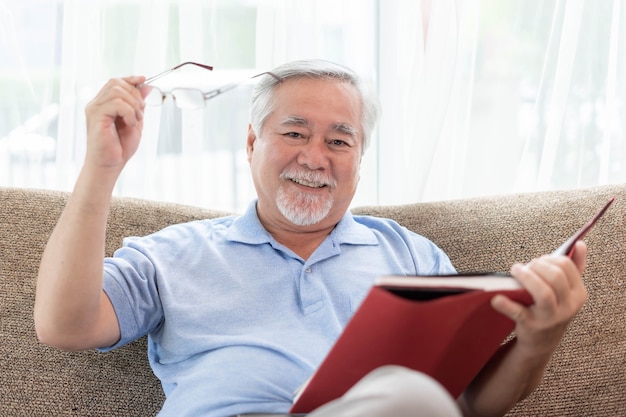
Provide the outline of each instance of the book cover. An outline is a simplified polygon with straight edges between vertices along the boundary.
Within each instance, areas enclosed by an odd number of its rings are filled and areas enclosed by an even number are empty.
[[[414,369],[429,375],[441,383],[454,398],[458,397],[510,335],[516,323],[491,308],[490,300],[496,293],[503,294],[516,301],[530,306],[532,298],[511,276],[504,274],[473,273],[448,276],[405,277],[389,276],[378,279],[318,369],[297,394],[290,413],[306,413],[342,395],[369,372],[381,366],[394,364]],[[612,198],[593,218],[551,254],[571,256],[576,241],[581,240],[612,203]]]

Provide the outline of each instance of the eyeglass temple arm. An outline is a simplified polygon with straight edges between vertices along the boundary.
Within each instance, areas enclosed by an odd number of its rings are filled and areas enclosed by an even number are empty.
[[[242,83],[237,82],[226,84],[205,93],[204,92],[204,97],[206,100],[211,99],[228,91],[233,89]],[[267,74],[273,77],[279,82],[281,82],[284,80],[271,72],[264,72],[259,74],[258,74],[251,77],[252,79],[263,75]]]
[[[207,100],[213,98],[226,92],[233,89],[239,85],[239,83],[231,83],[224,85],[217,88],[213,90],[203,93],[205,99]]]
[[[269,75],[279,82],[283,82],[283,78],[282,78],[270,71],[266,71],[253,76],[250,78],[256,78],[263,75]]]
[[[180,64],[170,69],[164,71],[156,75],[146,79],[143,84],[145,85],[154,81],[164,76],[185,65],[195,65],[208,70],[213,70],[213,67],[209,65],[206,65],[194,62],[189,61]]]

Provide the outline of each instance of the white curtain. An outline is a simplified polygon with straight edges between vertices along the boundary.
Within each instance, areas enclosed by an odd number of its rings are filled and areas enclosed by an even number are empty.
[[[247,0],[165,0],[149,2],[134,0],[26,0],[0,4],[0,186],[21,186],[70,190],[81,166],[85,143],[84,107],[108,78],[136,74],[153,75],[187,60],[214,65],[215,71],[182,71],[162,79],[164,89],[185,82],[204,89],[232,81],[245,81],[252,75],[294,58],[326,58],[351,66],[377,88],[383,107],[383,116],[371,146],[363,159],[360,188],[353,204],[395,204],[517,192],[582,187],[626,180],[625,108],[626,96],[625,9],[620,0]],[[240,211],[254,195],[245,154],[250,81],[206,103],[204,110],[179,110],[168,100],[163,107],[148,109],[141,147],[118,183],[116,194]]]

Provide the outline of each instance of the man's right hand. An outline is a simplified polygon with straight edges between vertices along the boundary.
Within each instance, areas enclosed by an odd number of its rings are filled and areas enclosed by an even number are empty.
[[[117,168],[119,172],[136,151],[139,145],[143,124],[144,99],[150,91],[150,86],[141,86],[146,77],[140,76],[131,76],[125,78],[109,80],[88,104],[85,111],[87,122],[87,151],[85,163],[102,168]]]

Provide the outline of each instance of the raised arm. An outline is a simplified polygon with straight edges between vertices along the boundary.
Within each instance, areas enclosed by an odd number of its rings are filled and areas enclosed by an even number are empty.
[[[541,380],[546,366],[565,333],[570,320],[582,309],[587,297],[587,292],[582,280],[582,274],[586,265],[587,248],[584,242],[578,241],[572,259],[565,256],[544,256],[536,259],[525,265],[514,265],[511,272],[529,292],[535,303],[526,307],[500,295],[494,297],[491,304],[496,310],[506,315],[516,322],[515,332],[517,337],[507,345],[486,366],[459,399],[460,404],[465,416],[502,416],[516,403],[523,399],[537,387]]]
[[[110,80],[86,107],[87,131],[87,149],[84,162],[73,191],[50,237],[42,257],[37,282],[34,316],[37,335],[41,342],[67,350],[79,350],[112,345],[120,338],[119,325],[111,303],[102,289],[106,226],[113,188],[124,166],[135,152],[139,144],[143,125],[144,99],[149,87],[139,89],[135,87],[144,81],[144,76]]]

